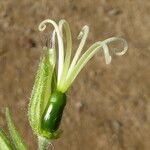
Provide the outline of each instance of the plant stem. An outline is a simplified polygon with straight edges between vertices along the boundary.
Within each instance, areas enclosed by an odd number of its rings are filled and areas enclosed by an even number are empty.
[[[39,136],[38,139],[38,150],[48,150],[49,142],[47,139]]]

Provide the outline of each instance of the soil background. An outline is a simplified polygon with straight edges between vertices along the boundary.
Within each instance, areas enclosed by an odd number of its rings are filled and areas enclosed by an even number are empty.
[[[73,37],[73,52],[77,49],[79,42],[76,38],[82,27],[87,24],[90,28],[90,32],[87,43],[84,50],[96,41],[101,40],[114,36],[120,36],[124,38],[128,41],[129,47],[128,52],[122,57],[113,56],[112,63],[106,66],[102,52],[95,55],[92,59],[81,72],[75,81],[68,93],[68,100],[67,104],[60,127],[63,131],[61,138],[52,142],[56,150],[146,150],[150,150],[150,0],[0,0],[0,126],[7,130],[5,119],[3,111],[6,106],[10,108],[15,124],[20,133],[25,139],[31,150],[37,149],[36,142],[36,137],[32,132],[28,122],[27,114],[27,110],[36,72],[42,51],[42,48],[45,44],[47,33],[51,32],[50,27],[47,32],[41,33],[38,30],[39,23],[45,19],[49,18],[58,21],[63,18],[69,22]]]

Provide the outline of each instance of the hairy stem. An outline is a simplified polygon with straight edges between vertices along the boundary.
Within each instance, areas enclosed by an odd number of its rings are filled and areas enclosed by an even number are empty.
[[[42,137],[38,137],[38,150],[48,150],[49,142],[48,140]]]

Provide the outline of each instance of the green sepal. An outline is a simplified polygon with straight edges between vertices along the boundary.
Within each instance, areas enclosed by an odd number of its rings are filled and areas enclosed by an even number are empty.
[[[62,133],[62,130],[58,129],[58,130],[54,132],[50,132],[42,130],[41,131],[40,136],[41,136],[47,139],[51,140],[58,139],[59,138],[61,133]]]
[[[13,150],[12,146],[7,136],[3,130],[2,129],[1,127],[0,129],[0,150]]]
[[[55,50],[53,49],[44,48],[44,53],[40,62],[36,77],[30,100],[29,106],[28,109],[28,115],[30,124],[35,133],[36,134],[41,136],[41,118],[46,106],[51,95],[51,87],[54,70],[55,64]],[[56,86],[54,82],[53,88]]]
[[[12,119],[10,115],[9,109],[7,107],[5,112],[6,120],[9,131],[10,134],[13,142],[17,150],[27,150],[27,147],[19,134],[16,129],[13,123]]]

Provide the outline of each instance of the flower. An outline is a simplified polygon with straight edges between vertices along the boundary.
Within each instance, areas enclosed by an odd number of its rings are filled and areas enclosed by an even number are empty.
[[[107,45],[112,42],[117,41],[123,42],[124,46],[124,49],[119,52],[116,52],[116,50],[111,50],[116,53],[115,54],[120,56],[124,54],[127,51],[128,47],[127,43],[123,38],[117,37],[112,37],[103,41],[99,41],[95,43],[91,46],[89,48],[82,56],[81,54],[82,50],[86,42],[88,35],[89,31],[89,27],[86,25],[84,26],[79,34],[78,39],[82,40],[81,41],[78,48],[72,61],[71,62],[72,48],[72,41],[70,28],[68,23],[64,20],[60,20],[58,25],[52,20],[48,19],[43,21],[42,21],[39,26],[39,30],[43,32],[46,28],[46,24],[51,24],[55,27],[54,28],[52,39],[52,43],[54,50],[53,52],[56,53],[55,44],[56,46],[55,36],[57,36],[58,44],[58,57],[57,76],[57,86],[56,88],[63,93],[65,93],[71,85],[73,81],[74,81],[78,74],[81,70],[86,64],[99,50],[103,50],[106,63],[108,65],[111,61],[111,57],[109,51],[109,49]],[[64,39],[63,32],[63,28],[64,28],[66,36],[66,41],[67,47],[66,45],[66,50],[64,50],[64,42],[63,37]],[[57,58],[55,56],[54,61],[56,63]]]
[[[47,19],[41,22],[39,26],[39,31],[44,31],[47,24],[52,24],[54,28],[51,39],[51,46],[49,45],[43,48],[44,53],[40,62],[38,71],[36,77],[35,83],[32,92],[29,105],[28,111],[29,121],[32,128],[39,138],[40,139],[43,137],[47,139],[53,139],[58,138],[59,134],[60,133],[58,129],[66,103],[66,93],[68,89],[71,85],[79,73],[86,64],[99,50],[103,50],[106,63],[108,65],[111,61],[111,56],[109,51],[108,44],[112,42],[117,41],[123,42],[124,46],[123,50],[119,51],[119,52],[114,49],[113,51],[117,55],[122,55],[126,52],[128,47],[127,42],[123,39],[119,37],[112,37],[103,41],[98,41],[88,48],[88,50],[81,54],[82,51],[87,39],[89,31],[89,27],[86,25],[84,26],[79,34],[78,39],[81,40],[78,48],[72,60],[71,61],[72,51],[72,40],[70,28],[68,23],[64,20],[60,20],[58,25],[54,20]],[[57,47],[58,49],[58,54],[57,56],[56,52]],[[65,36],[64,38],[63,31],[65,31]],[[64,46],[66,42],[66,49]],[[55,40],[57,36],[57,41]],[[58,56],[58,60],[57,57]]]

